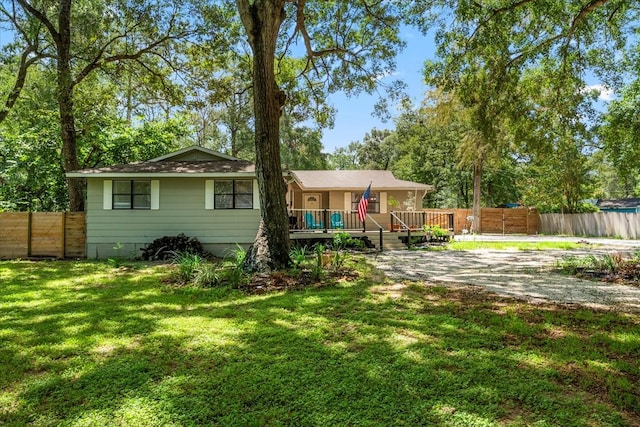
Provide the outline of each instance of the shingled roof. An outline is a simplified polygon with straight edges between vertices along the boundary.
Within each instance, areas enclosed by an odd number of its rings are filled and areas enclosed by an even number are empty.
[[[330,190],[334,189],[355,190],[363,191],[371,182],[372,190],[414,190],[433,191],[433,186],[425,184],[402,180],[395,178],[391,171],[381,170],[309,170],[301,171],[297,170],[295,171],[290,171],[291,175],[298,184],[304,190]]]
[[[140,174],[147,175],[162,174],[163,176],[169,174],[189,174],[204,175],[213,174],[244,173],[251,174],[255,173],[255,167],[253,163],[242,161],[161,161],[159,162],[145,162],[122,165],[111,166],[74,171],[68,174],[69,177],[84,177],[94,175],[100,175],[104,176],[113,175],[136,175]]]
[[[72,171],[66,175],[72,178],[82,178],[97,175],[107,178],[112,177],[123,177],[139,175],[144,175],[145,177],[194,175],[195,176],[255,176],[255,165],[250,162],[229,156],[201,147],[189,147],[173,153],[143,162],[94,168]]]
[[[86,169],[78,170],[67,173],[67,177],[74,178],[99,177],[104,178],[122,178],[135,176],[156,177],[198,176],[203,177],[255,177],[255,165],[251,162],[232,157],[206,148],[194,146],[185,148],[175,152],[143,162]],[[426,192],[433,190],[433,186],[415,182],[396,179],[390,171],[380,170],[306,170],[304,171],[290,171],[290,175],[303,190],[325,191],[338,189],[343,190],[364,190],[371,182],[373,191],[382,190],[418,190]]]

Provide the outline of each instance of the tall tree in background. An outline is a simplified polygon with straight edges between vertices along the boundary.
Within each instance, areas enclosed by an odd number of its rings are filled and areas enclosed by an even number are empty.
[[[547,60],[537,67],[523,72],[518,93],[523,115],[528,120],[517,120],[507,124],[507,128],[514,140],[514,153],[518,153],[521,166],[525,170],[526,182],[522,189],[524,203],[537,205],[541,211],[559,211],[569,213],[579,212],[582,208],[581,200],[589,197],[593,190],[593,178],[590,172],[591,166],[590,156],[596,148],[593,141],[593,135],[585,119],[593,119],[596,115],[592,105],[596,97],[594,92],[586,90],[580,76],[566,75],[562,61]],[[557,83],[561,79],[564,85],[563,96],[558,96]]]
[[[372,91],[377,83],[375,78],[393,69],[393,59],[400,42],[398,38],[399,12],[393,2],[382,2],[371,4],[365,0],[348,2],[319,2],[272,0],[235,0],[253,53],[252,75],[255,121],[256,170],[261,204],[261,220],[257,237],[246,258],[245,267],[253,271],[286,267],[290,264],[288,225],[285,198],[285,185],[282,176],[280,149],[280,118],[287,96],[277,83],[275,71],[275,58],[279,47],[286,52],[300,39],[305,48],[306,65],[304,74],[316,74],[325,85],[311,89],[322,92],[343,89],[352,94],[361,89]]]
[[[356,141],[349,143],[348,147],[339,147],[335,149],[333,153],[329,154],[328,159],[328,165],[329,169],[340,170],[355,170],[359,168],[357,157],[357,154],[361,144]]]
[[[387,129],[380,130],[373,128],[370,132],[366,133],[356,153],[359,167],[363,169],[386,170],[390,170],[395,159],[398,148],[398,145],[395,133]]]
[[[322,170],[327,168],[327,164],[325,156],[322,152],[322,134],[321,130],[311,128],[307,126],[295,125],[288,120],[286,116],[282,119],[281,138],[281,158],[284,169],[293,170],[311,170],[318,169]]]
[[[172,41],[186,36],[185,25],[179,21],[179,9],[158,3],[131,4],[127,2],[74,2],[70,0],[63,0],[38,3],[25,0],[15,0],[22,9],[27,20],[36,20],[46,31],[46,39],[49,43],[45,55],[55,60],[56,69],[57,100],[61,132],[63,165],[66,172],[79,168],[76,121],[74,107],[74,89],[89,75],[112,64],[127,61],[136,61],[142,65],[146,56],[154,56],[170,62],[172,57],[167,49]],[[68,179],[69,210],[80,211],[84,210],[83,184],[80,180]]]
[[[68,193],[60,152],[60,127],[55,80],[56,71],[44,65],[39,64],[32,67],[20,98],[6,119],[0,126],[0,209],[27,211],[59,211],[68,209]],[[81,168],[127,163],[153,158],[177,148],[186,138],[188,127],[186,122],[178,117],[167,120],[141,122],[133,126],[120,115],[120,93],[112,82],[98,77],[95,73],[75,88],[75,112],[76,126],[82,130],[77,139],[78,158]]]
[[[472,185],[470,169],[461,166],[455,154],[458,150],[464,134],[464,125],[461,120],[462,115],[446,113],[446,120],[440,116],[442,103],[446,102],[446,96],[438,91],[431,91],[427,96],[422,106],[415,108],[411,105],[405,105],[401,115],[396,120],[397,139],[404,142],[398,148],[398,159],[393,168],[394,174],[400,178],[434,185],[435,191],[427,195],[428,207],[445,208],[461,207],[466,208],[471,207]]]
[[[618,183],[614,195],[620,197],[632,197],[640,195],[640,165],[638,161],[640,157],[640,80],[636,79],[624,87],[619,98],[611,102],[603,118],[603,123],[598,130],[603,146],[603,150],[607,160],[611,163],[616,174]]]
[[[474,165],[474,217],[480,213],[480,181],[483,166],[489,154],[494,153],[500,155],[512,139],[504,125],[518,119],[527,119],[515,94],[522,71],[547,58],[558,58],[563,65],[564,76],[583,76],[587,69],[610,71],[614,68],[615,51],[624,45],[626,25],[637,10],[637,5],[621,0],[564,1],[558,0],[501,1],[487,3],[440,0],[433,2],[415,2],[416,7],[430,9],[412,14],[420,23],[431,22],[428,18],[439,15],[440,27],[436,37],[438,60],[427,65],[425,74],[430,83],[451,93],[467,108],[475,130],[465,135],[470,147],[468,154]],[[565,90],[574,90],[574,86],[565,87],[562,75],[554,82],[558,98],[565,96]]]
[[[398,142],[396,132],[387,129],[381,130],[374,128],[365,134],[362,141],[355,141],[351,143],[346,147],[337,148],[334,153],[330,156],[330,163],[333,168],[342,170],[355,169],[378,170],[391,170],[399,152],[402,147]]]

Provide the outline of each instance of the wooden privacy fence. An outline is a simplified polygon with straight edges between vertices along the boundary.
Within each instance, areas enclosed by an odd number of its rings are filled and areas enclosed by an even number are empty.
[[[626,239],[640,239],[640,214],[636,213],[600,212],[595,213],[565,214],[556,213],[544,214],[540,215],[540,232],[544,234],[559,234],[577,236],[606,237],[618,237]]]
[[[515,234],[534,234],[538,233],[539,223],[539,216],[538,211],[534,208],[512,208],[508,209],[498,208],[481,208],[480,233]],[[465,230],[470,230],[471,226],[472,209],[425,209],[425,212],[454,212],[454,221],[453,228],[455,234],[460,234]]]
[[[55,258],[77,257],[81,258],[86,256],[86,237],[85,212],[72,213],[64,212],[6,212],[0,214],[0,258],[57,257]]]

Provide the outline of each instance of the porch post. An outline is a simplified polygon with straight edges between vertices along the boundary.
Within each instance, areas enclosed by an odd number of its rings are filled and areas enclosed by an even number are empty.
[[[324,228],[323,232],[325,233],[329,232],[326,230],[331,226],[328,221],[329,220],[328,213],[327,209],[324,209],[323,212],[323,220]]]

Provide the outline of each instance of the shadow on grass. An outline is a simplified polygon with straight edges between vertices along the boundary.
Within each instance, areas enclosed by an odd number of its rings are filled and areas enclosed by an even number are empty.
[[[637,384],[640,341],[637,316],[546,306],[535,307],[481,294],[415,285],[389,290],[368,280],[326,288],[250,297],[231,290],[172,289],[160,283],[158,269],[114,270],[103,264],[81,263],[66,269],[63,263],[43,263],[36,266],[10,265],[16,279],[0,290],[0,424],[12,425],[315,425],[546,425],[632,425],[640,420]]]

